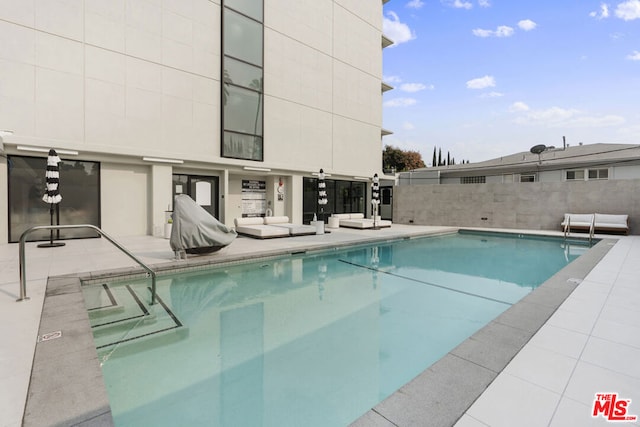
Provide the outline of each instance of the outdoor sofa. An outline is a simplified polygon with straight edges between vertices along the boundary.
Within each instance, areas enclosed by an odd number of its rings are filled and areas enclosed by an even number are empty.
[[[261,239],[316,234],[316,228],[312,226],[299,224],[291,224],[287,216],[274,216],[270,217],[259,217],[237,218],[234,219],[236,233],[252,237]]]
[[[602,214],[598,213],[590,214],[578,214],[566,213],[561,224],[563,231],[585,231],[589,232],[593,229],[594,232],[604,233],[619,232],[626,234],[629,232],[628,215],[622,214]]]
[[[367,229],[374,228],[374,220],[371,218],[365,218],[363,213],[343,213],[339,214],[333,214],[332,217],[339,219],[339,227],[362,229]],[[382,220],[379,216],[376,217],[375,226],[380,228],[387,227],[391,227],[392,222],[388,220]]]

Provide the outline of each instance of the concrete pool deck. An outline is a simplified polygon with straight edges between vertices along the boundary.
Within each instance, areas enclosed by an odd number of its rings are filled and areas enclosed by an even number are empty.
[[[640,408],[640,312],[640,236],[626,236],[606,244],[602,259],[594,259],[595,267],[586,269],[584,279],[558,309],[549,310],[550,317],[539,330],[533,324],[528,327],[533,336],[512,360],[485,360],[486,378],[468,377],[468,382],[444,385],[464,389],[479,388],[480,397],[463,404],[465,408],[472,404],[460,418],[460,413],[451,421],[437,415],[461,404],[455,395],[429,396],[420,376],[357,421],[356,425],[381,426],[441,425],[475,426],[605,425],[604,418],[591,418],[595,393],[617,392],[620,399],[632,399],[628,414],[639,415]],[[133,269],[136,264],[104,239],[70,240],[61,248],[37,248],[35,243],[27,244],[26,256],[28,301],[14,302],[19,295],[18,244],[0,245],[0,316],[3,342],[0,351],[0,427],[21,426],[48,278],[115,269]],[[450,227],[395,226],[377,231],[337,229],[326,235],[264,240],[240,238],[219,253],[206,257],[193,257],[186,261],[198,263],[208,258],[222,259],[250,258],[258,255],[350,244],[376,239],[390,239],[411,235],[435,234],[455,230]],[[147,264],[182,267],[185,261],[175,261],[167,240],[148,236],[115,238]],[[482,355],[482,340],[476,340],[479,347],[459,347],[448,356],[480,365],[472,356]],[[49,425],[53,419],[45,412],[26,424]],[[443,361],[438,363],[442,370],[459,370],[452,360]],[[494,325],[495,331],[509,323],[505,321]],[[437,403],[434,409],[423,403],[427,400]],[[496,332],[495,336],[509,336]]]

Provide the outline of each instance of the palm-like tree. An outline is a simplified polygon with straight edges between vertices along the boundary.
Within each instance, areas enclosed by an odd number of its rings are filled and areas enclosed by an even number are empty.
[[[249,86],[258,92],[258,102],[254,127],[254,135],[257,134],[257,127],[259,116],[261,101],[262,96],[263,92],[263,78],[261,77],[258,79],[253,79]]]
[[[224,68],[223,81],[223,105],[226,105],[228,97],[229,97],[229,85],[233,83],[228,70]]]

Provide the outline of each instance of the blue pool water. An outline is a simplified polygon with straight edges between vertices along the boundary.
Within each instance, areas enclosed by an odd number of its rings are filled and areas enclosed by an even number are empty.
[[[164,277],[158,280],[159,305],[149,306],[148,280],[84,287],[85,296],[116,426],[324,426],[345,426],[380,402],[576,258],[583,249],[552,239],[469,233],[402,241],[224,267]]]

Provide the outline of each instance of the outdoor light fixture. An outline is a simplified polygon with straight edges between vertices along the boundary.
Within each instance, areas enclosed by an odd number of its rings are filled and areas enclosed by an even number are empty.
[[[271,170],[270,168],[254,167],[248,166],[244,166],[244,170],[254,171],[267,172],[271,172]]]
[[[314,172],[312,173],[311,174],[311,175],[316,176],[320,175],[319,174],[318,172]],[[333,175],[326,173],[325,174],[324,172],[324,177],[329,177]]]
[[[369,181],[371,179],[367,177],[357,176],[352,177],[356,180],[358,180]]]
[[[17,146],[16,148],[21,151],[40,152],[44,153],[48,153],[50,149],[50,148],[35,147],[29,146]],[[69,155],[78,155],[79,153],[78,151],[72,150],[57,149],[55,150],[58,154]]]
[[[183,160],[175,159],[157,158],[153,157],[143,157],[142,160],[144,161],[160,163],[182,164],[185,162]]]

